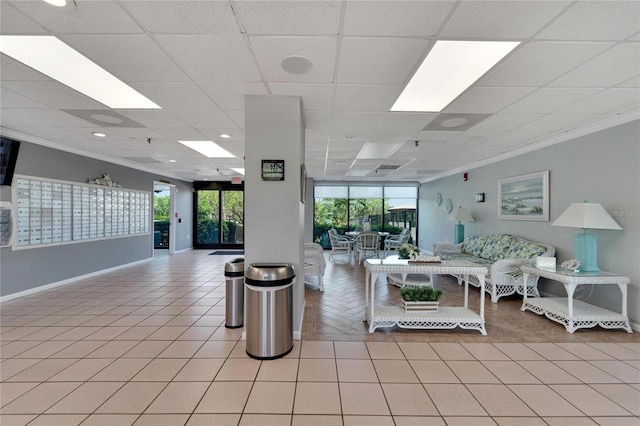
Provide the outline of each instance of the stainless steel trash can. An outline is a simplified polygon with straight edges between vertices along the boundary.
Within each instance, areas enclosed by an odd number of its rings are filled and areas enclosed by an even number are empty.
[[[226,308],[225,327],[230,328],[238,328],[243,326],[244,284],[243,286],[244,276],[244,258],[237,258],[225,264],[226,298],[225,302]]]
[[[295,280],[295,271],[292,265],[284,263],[254,263],[247,268],[245,276],[245,286],[247,291],[246,316],[246,353],[253,358],[263,360],[277,359],[286,355],[293,349],[293,326],[292,291]]]

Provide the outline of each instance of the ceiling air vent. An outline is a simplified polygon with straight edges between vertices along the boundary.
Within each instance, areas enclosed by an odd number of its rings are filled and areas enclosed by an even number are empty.
[[[401,166],[399,165],[381,165],[376,169],[379,170],[395,170],[399,168]]]

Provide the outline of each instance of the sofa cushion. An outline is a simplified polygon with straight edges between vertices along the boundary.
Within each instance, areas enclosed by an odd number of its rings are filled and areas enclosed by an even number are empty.
[[[471,254],[469,255],[480,257],[488,236],[483,235],[481,236],[472,236],[465,240],[464,244],[462,248],[462,252],[466,254]]]
[[[494,261],[497,260],[507,258],[506,254],[515,239],[512,235],[506,234],[493,234],[488,236],[486,242],[480,255],[480,257]]]
[[[540,256],[547,252],[547,248],[543,246],[536,243],[523,240],[519,239],[515,239],[511,245],[506,253],[505,258],[512,258],[529,259]]]

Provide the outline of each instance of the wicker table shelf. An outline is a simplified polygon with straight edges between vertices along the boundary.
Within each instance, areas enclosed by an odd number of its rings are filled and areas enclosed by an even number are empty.
[[[604,328],[621,328],[632,334],[627,314],[627,285],[630,281],[629,277],[603,271],[598,273],[582,273],[564,269],[552,270],[541,269],[531,266],[521,266],[525,285],[522,311],[529,310],[539,315],[544,315],[548,318],[565,326],[567,332],[572,333],[581,328],[591,328],[598,325]],[[575,289],[581,284],[604,285],[617,285],[622,293],[621,312],[619,313],[592,305],[582,301],[573,299]],[[566,289],[567,297],[537,298],[527,298],[526,283],[529,275],[537,276],[561,282]]]
[[[461,261],[446,261],[438,263],[409,264],[407,260],[399,259],[395,256],[391,256],[384,259],[369,259],[364,262],[365,270],[365,319],[369,324],[369,332],[373,333],[377,328],[397,326],[402,328],[423,329],[451,329],[457,327],[480,331],[482,335],[486,335],[484,316],[484,284],[487,271],[485,267],[471,262]],[[400,306],[375,306],[375,283],[380,273],[395,274],[401,274],[403,282],[409,274],[422,274],[426,275],[443,274],[447,275],[452,274],[473,275],[477,277],[481,285],[479,314],[468,308],[468,280],[465,280],[464,307],[454,307],[440,306],[438,312],[420,313],[405,313]]]

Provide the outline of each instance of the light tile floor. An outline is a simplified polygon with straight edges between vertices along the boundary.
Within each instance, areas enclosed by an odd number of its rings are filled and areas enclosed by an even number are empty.
[[[640,339],[623,331],[593,329],[567,334],[563,327],[529,312],[521,313],[517,297],[487,305],[487,337],[468,330],[426,331],[380,330],[370,335],[363,321],[363,268],[340,258],[328,263],[324,293],[307,286],[303,338],[286,357],[271,361],[258,361],[247,357],[241,329],[224,328],[224,264],[234,256],[209,256],[209,251],[192,251],[170,256],[160,252],[153,261],[3,303],[1,307],[0,362],[0,425],[302,425],[640,425]],[[460,301],[461,288],[443,276],[435,283],[445,290],[445,304]],[[397,289],[380,280],[376,292],[391,304],[397,302]],[[477,291],[472,291],[470,306],[477,302]]]

